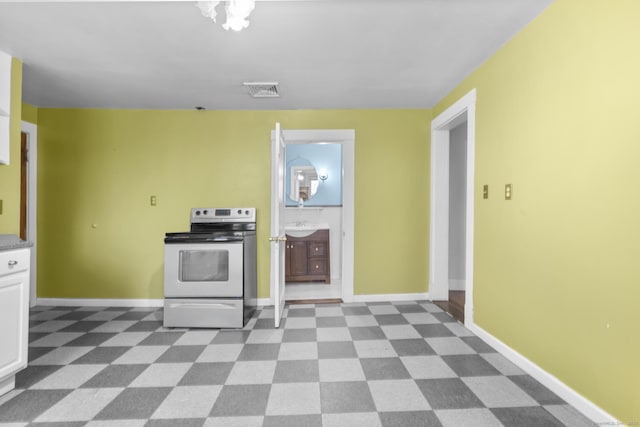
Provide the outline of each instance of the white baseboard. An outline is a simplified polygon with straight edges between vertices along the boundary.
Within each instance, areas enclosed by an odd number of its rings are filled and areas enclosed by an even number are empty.
[[[464,325],[484,341],[517,366],[530,375],[573,407],[595,423],[601,425],[623,425],[611,415],[587,399],[554,376],[537,365],[474,323],[469,322]]]
[[[164,299],[93,299],[71,298],[36,298],[36,305],[49,306],[82,306],[99,307],[103,306],[108,307],[162,307],[164,303]]]
[[[396,294],[367,294],[353,295],[353,302],[379,302],[394,301],[429,300],[429,293],[427,292],[425,293],[418,293]]]
[[[271,298],[258,298],[257,301],[257,305],[260,307],[273,305],[273,303],[271,300]]]

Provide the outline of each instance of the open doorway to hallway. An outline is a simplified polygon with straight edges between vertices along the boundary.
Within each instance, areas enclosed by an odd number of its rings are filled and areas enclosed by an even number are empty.
[[[449,131],[449,152],[448,237],[448,300],[434,301],[435,304],[450,314],[457,320],[464,323],[464,314],[466,279],[466,240],[466,189],[467,137],[467,122],[466,120]]]
[[[431,148],[431,168],[429,289],[430,299],[462,323],[473,322],[473,238],[474,216],[474,170],[475,148],[475,90],[473,90],[452,105],[432,121]]]

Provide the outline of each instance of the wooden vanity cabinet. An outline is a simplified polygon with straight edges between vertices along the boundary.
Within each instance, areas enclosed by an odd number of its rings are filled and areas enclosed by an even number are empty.
[[[304,237],[295,237],[287,235],[285,263],[285,282],[319,282],[330,283],[330,259],[329,230],[324,230],[319,230],[308,236]]]

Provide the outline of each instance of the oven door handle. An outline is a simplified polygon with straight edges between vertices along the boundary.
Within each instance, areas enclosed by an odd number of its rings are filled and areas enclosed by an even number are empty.
[[[237,307],[233,304],[215,303],[171,303],[170,306],[172,308],[183,308],[206,309],[217,308],[224,309],[234,309]]]

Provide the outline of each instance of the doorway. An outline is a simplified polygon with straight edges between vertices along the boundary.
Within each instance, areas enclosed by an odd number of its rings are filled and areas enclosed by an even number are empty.
[[[341,299],[346,302],[353,301],[353,262],[354,232],[354,192],[355,134],[354,130],[282,130],[286,147],[296,144],[340,144],[342,148],[342,205],[340,209],[335,208],[315,207],[289,208],[291,214],[300,209],[307,215],[315,216],[324,215],[334,219],[329,222],[340,224],[340,230],[331,230],[331,239],[338,240],[341,251],[337,268],[339,272],[334,284],[340,286],[329,286],[321,284],[285,285],[285,300],[316,300]],[[272,289],[271,294],[273,299],[274,290]]]
[[[36,219],[37,205],[37,126],[29,122],[21,121],[21,173],[20,230],[21,238],[28,240],[34,245],[31,247],[30,272],[30,306],[36,305],[37,301],[36,277],[37,271],[37,223]]]
[[[475,130],[475,103],[476,97],[474,89],[455,103],[432,121],[431,156],[430,264],[429,290],[430,298],[457,319],[466,324],[473,323],[473,226],[474,190]]]

